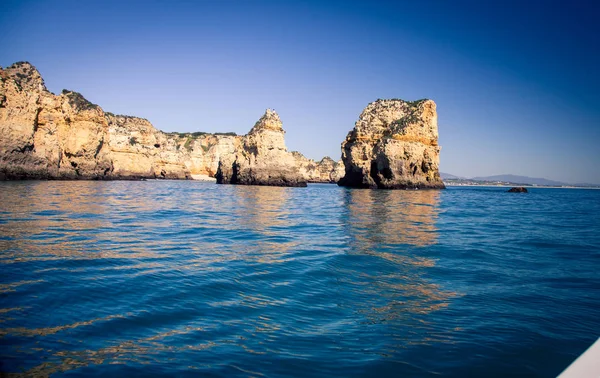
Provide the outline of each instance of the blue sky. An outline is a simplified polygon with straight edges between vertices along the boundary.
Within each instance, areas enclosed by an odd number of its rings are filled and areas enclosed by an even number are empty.
[[[40,70],[50,91],[57,93],[64,88],[75,90],[107,111],[145,117],[163,131],[233,131],[244,135],[267,108],[277,109],[285,126],[287,147],[311,158],[340,157],[340,145],[366,104],[379,98],[434,99],[438,107],[442,171],[467,177],[509,173],[566,181],[600,183],[600,22],[600,3],[593,1],[396,1],[392,2],[342,1],[49,1],[7,0],[0,11],[0,66],[27,59]]]

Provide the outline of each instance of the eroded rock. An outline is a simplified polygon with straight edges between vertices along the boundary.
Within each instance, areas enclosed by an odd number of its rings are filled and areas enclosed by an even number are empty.
[[[336,183],[343,177],[345,172],[343,163],[341,160],[337,162],[327,156],[317,162],[312,159],[307,158],[299,152],[293,150],[292,155],[294,156],[299,172],[305,179],[308,183]]]
[[[288,186],[307,186],[306,179],[300,174],[294,156],[287,149],[285,145],[282,123],[277,113],[273,110],[267,109],[263,116],[259,119],[248,134],[236,140],[233,153],[221,155],[216,176],[217,183],[222,184]]]
[[[441,189],[445,188],[439,173],[439,154],[436,104],[431,100],[422,100],[411,102],[395,99],[390,100],[378,100],[370,104],[364,109],[354,127],[342,144],[342,158],[345,168],[345,174],[338,184],[342,186],[361,188],[404,189]]]
[[[146,119],[103,112],[101,107],[90,102],[77,92],[65,90],[57,96],[47,90],[37,69],[27,62],[20,62],[0,70],[0,179],[46,178],[63,179],[123,179],[156,178],[188,179],[193,174],[215,176],[221,155],[232,153],[236,136],[226,133],[220,135],[204,133],[164,133],[158,130]]]

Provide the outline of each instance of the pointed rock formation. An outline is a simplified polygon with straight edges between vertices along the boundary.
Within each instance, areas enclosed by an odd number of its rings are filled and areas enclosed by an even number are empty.
[[[306,180],[300,175],[293,155],[287,151],[284,140],[284,132],[280,118],[274,110],[267,109],[265,113],[256,123],[249,133],[238,140],[231,154],[225,154],[221,156],[216,176],[218,184],[289,186],[306,186]]]
[[[353,129],[342,144],[342,157],[345,167],[345,175],[339,182],[340,186],[363,188],[402,189],[414,188],[441,189],[445,188],[439,173],[439,154],[436,104],[431,100],[421,100],[410,102],[397,99],[390,100],[378,100],[369,104],[361,114]]]

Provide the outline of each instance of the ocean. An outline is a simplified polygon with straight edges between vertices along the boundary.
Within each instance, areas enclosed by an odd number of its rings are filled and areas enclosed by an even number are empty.
[[[4,376],[88,377],[92,376],[319,377],[526,376],[555,377],[600,336],[600,190],[532,188],[528,194],[506,193],[507,187],[452,187],[442,191],[396,191],[358,190],[313,183],[306,188],[227,186],[191,181],[25,181],[0,183],[0,372]]]

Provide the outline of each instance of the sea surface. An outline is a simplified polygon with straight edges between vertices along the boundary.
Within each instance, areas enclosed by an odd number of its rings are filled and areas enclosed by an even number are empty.
[[[194,181],[32,181],[0,182],[0,375],[75,377],[112,376],[295,377],[556,376],[600,336],[600,190],[532,188],[528,194],[505,193],[507,188],[451,187],[443,191],[386,191],[356,190],[316,184],[301,188],[226,186]]]

